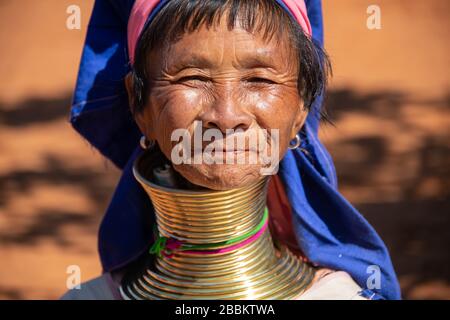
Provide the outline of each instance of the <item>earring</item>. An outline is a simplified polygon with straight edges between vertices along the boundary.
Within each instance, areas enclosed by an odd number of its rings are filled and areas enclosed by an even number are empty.
[[[300,146],[301,140],[300,136],[298,133],[295,137],[290,143],[288,147],[288,148],[292,150],[298,148]]]
[[[147,149],[151,148],[154,144],[154,142],[150,140],[149,141],[145,135],[143,135],[140,139],[140,145],[143,149]]]

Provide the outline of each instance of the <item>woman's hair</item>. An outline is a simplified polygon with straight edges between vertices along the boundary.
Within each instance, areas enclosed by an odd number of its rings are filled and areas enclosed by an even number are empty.
[[[296,48],[299,62],[298,89],[304,104],[304,108],[309,111],[314,101],[326,88],[328,76],[331,71],[331,67],[328,56],[321,46],[307,36],[297,22],[281,7],[273,0],[171,0],[157,13],[149,25],[145,28],[138,41],[135,56],[135,61],[131,71],[133,83],[132,109],[133,113],[142,111],[146,103],[148,84],[148,59],[150,51],[156,48],[160,48],[179,39],[186,33],[194,32],[204,25],[209,28],[220,21],[221,17],[226,13],[228,27],[231,31],[239,21],[240,26],[250,33],[262,33],[265,39],[269,39],[275,36],[281,39],[281,35],[287,34],[292,47]],[[326,113],[321,111],[322,120],[328,120]]]

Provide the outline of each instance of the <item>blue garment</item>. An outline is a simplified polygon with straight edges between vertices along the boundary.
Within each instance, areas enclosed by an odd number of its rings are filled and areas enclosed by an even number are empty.
[[[123,79],[130,69],[126,43],[127,22],[134,0],[97,0],[94,7],[81,60],[71,113],[71,122],[74,128],[105,156],[124,171],[101,224],[98,242],[100,257],[104,271],[111,271],[122,267],[142,254],[152,244],[152,227],[155,218],[152,203],[132,174],[132,164],[140,152],[139,144],[140,132],[130,113]],[[280,164],[279,175],[283,182],[292,208],[294,229],[299,246],[310,261],[322,266],[348,272],[364,290],[369,276],[368,267],[376,264],[381,270],[381,288],[372,290],[386,299],[400,299],[400,288],[387,249],[375,231],[353,206],[338,192],[336,174],[332,158],[318,139],[319,113],[323,101],[320,97],[315,102],[302,130],[302,147],[310,152],[308,157],[298,149],[288,151]],[[306,1],[314,39],[323,45],[321,0]]]

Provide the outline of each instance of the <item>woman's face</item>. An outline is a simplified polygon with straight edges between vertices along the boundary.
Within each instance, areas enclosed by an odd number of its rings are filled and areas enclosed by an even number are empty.
[[[297,86],[298,70],[298,60],[295,49],[290,48],[288,38],[263,39],[262,35],[252,34],[237,26],[232,30],[228,30],[225,18],[218,25],[210,28],[203,27],[197,31],[186,34],[179,40],[160,49],[152,51],[148,60],[149,84],[147,103],[143,111],[137,115],[136,120],[141,130],[149,139],[156,140],[165,156],[171,160],[173,148],[181,141],[172,141],[171,136],[176,129],[186,129],[193,141],[195,128],[203,133],[208,129],[217,129],[225,135],[231,129],[245,134],[246,147],[216,148],[213,156],[222,156],[224,160],[231,154],[245,156],[246,161],[236,161],[217,163],[202,161],[174,165],[175,170],[191,182],[211,189],[222,190],[245,186],[261,179],[261,169],[266,166],[261,162],[251,163],[250,158],[262,151],[249,147],[250,136],[245,133],[260,133],[267,129],[266,139],[269,155],[276,155],[275,159],[282,159],[290,142],[301,128],[306,116]],[[272,129],[279,129],[278,147],[274,144],[271,136]],[[203,142],[201,147],[203,151],[209,142]],[[131,89],[131,84],[127,80],[127,88]]]

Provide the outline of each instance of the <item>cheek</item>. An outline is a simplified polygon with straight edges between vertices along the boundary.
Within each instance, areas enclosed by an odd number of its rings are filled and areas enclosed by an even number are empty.
[[[280,136],[280,147],[282,147],[288,143],[290,139],[290,134],[300,107],[300,98],[296,88],[282,88],[278,90],[272,90],[264,92],[252,93],[254,104],[254,113],[259,124],[263,129],[278,129]]]
[[[202,108],[203,96],[199,91],[194,89],[178,88],[167,88],[155,90],[150,99],[153,110],[154,120],[153,122],[156,130],[156,134],[162,138],[171,140],[170,139],[171,132],[176,129],[190,129],[195,119]]]
[[[295,123],[295,119],[300,111],[301,101],[297,89],[289,87],[291,88],[283,88],[266,93],[260,93],[256,108],[256,113],[258,116],[258,121],[263,128],[273,132],[274,129],[278,129],[278,146],[274,149],[272,151],[278,150],[279,159],[282,159],[288,148],[291,138],[291,133]]]

